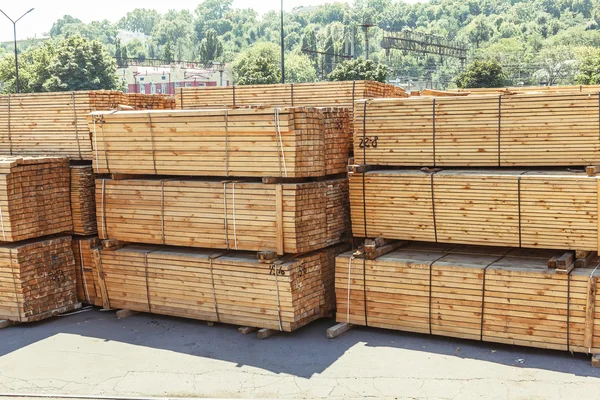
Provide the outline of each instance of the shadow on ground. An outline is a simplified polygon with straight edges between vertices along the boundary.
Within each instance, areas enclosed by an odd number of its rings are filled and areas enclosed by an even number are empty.
[[[140,314],[118,321],[113,310],[105,312],[96,309],[78,314],[60,317],[36,323],[10,327],[0,331],[0,357],[57,334],[64,333],[97,338],[140,346],[144,346],[235,363],[239,366],[251,366],[277,373],[283,373],[306,378],[321,373],[357,344],[373,347],[385,347],[433,353],[453,357],[478,360],[512,366],[541,369],[582,376],[600,377],[600,369],[591,368],[589,355],[562,352],[407,333],[373,328],[356,328],[333,340],[326,339],[325,330],[336,323],[328,319],[317,321],[295,332],[276,335],[265,340],[257,340],[254,334],[244,335],[238,332],[236,326],[216,324],[212,328],[199,321],[145,314]]]

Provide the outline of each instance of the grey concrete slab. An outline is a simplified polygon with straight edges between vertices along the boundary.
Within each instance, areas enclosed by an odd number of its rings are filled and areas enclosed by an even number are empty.
[[[334,398],[489,399],[579,399],[596,398],[600,392],[600,369],[591,368],[589,356],[565,352],[549,351],[366,328],[355,328],[333,340],[325,338],[326,329],[335,324],[333,320],[323,320],[290,334],[277,335],[264,340],[237,332],[237,326],[216,324],[212,328],[198,321],[142,314],[118,321],[114,313],[95,310],[88,312],[0,330],[0,394],[42,394],[96,396],[277,398]]]

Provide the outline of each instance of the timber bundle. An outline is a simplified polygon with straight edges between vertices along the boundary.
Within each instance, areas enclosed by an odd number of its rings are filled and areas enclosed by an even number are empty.
[[[596,291],[600,262],[599,225],[600,103],[597,87],[576,87],[544,90],[475,90],[471,93],[441,93],[430,91],[409,99],[374,99],[355,102],[354,165],[350,167],[350,196],[352,228],[357,240],[364,241],[358,252],[342,254],[336,261],[337,322],[342,323],[330,332],[342,332],[350,324],[595,354],[600,353],[600,316]]]
[[[90,128],[95,146],[93,163],[97,173],[185,175],[252,177],[276,176],[293,178],[308,177],[320,177],[345,172],[350,150],[351,137],[350,116],[346,108],[305,108],[297,107],[276,109],[271,108],[259,109],[168,111],[97,112],[90,115]]]
[[[182,88],[176,95],[177,109],[213,108],[219,106],[229,106],[233,107],[259,105],[282,107],[296,107],[300,106],[315,107],[345,107],[353,109],[355,100],[362,99],[397,97],[405,97],[409,96],[404,90],[394,85],[371,81],[347,81],[343,82],[326,82],[291,84],[253,85],[217,87]]]
[[[95,191],[95,176],[91,165],[70,165],[71,178],[70,199],[73,224],[73,233],[77,235],[91,235],[97,233]]]
[[[87,114],[92,111],[117,109],[122,106],[145,109],[169,109],[174,107],[174,100],[158,95],[126,94],[117,91],[82,91],[78,92],[43,93],[8,95],[0,95],[0,155],[39,155],[66,156],[75,160],[91,160],[93,148],[87,123]]]

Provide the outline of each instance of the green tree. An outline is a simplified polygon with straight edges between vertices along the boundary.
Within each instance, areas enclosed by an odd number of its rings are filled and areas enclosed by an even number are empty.
[[[141,8],[137,8],[130,12],[117,23],[119,28],[135,32],[139,32],[147,35],[151,34],[156,24],[160,21],[161,17],[159,13],[155,10]]]
[[[163,49],[163,53],[162,58],[168,65],[174,61],[174,54],[172,46],[170,41],[169,41],[164,45]]]
[[[98,41],[91,41],[81,37],[72,36],[63,40],[56,46],[55,53],[47,67],[48,78],[42,84],[44,91],[100,90],[105,89],[118,89],[120,85],[116,72],[116,64],[114,60]]]
[[[146,47],[139,39],[135,39],[127,43],[126,48],[127,46],[127,52],[130,58],[134,58],[141,62],[147,58],[147,52]]]
[[[122,49],[122,63],[120,66],[125,68],[128,66],[129,60],[128,60],[129,58],[128,53],[127,46],[124,46]]]
[[[264,42],[255,44],[246,51],[238,56],[233,65],[233,70],[237,84],[241,85],[260,84],[272,84],[281,82],[281,75],[279,47],[273,43]]]
[[[361,57],[354,60],[347,60],[341,63],[328,75],[328,80],[333,81],[369,80],[383,82],[387,81],[388,68],[384,65],[375,63],[373,60],[366,60]]]
[[[213,61],[218,60],[222,56],[223,52],[223,46],[214,29],[210,29],[206,34],[206,37],[202,41],[200,46],[199,53],[200,62],[206,65]]]
[[[489,59],[485,60],[478,60],[470,64],[463,73],[459,74],[456,79],[456,85],[460,88],[479,88],[486,87],[491,88],[502,87],[505,83],[505,76],[501,64],[495,59]]]
[[[289,55],[286,55],[285,62],[286,82],[294,83],[313,82],[317,80],[317,76],[315,68],[310,58],[306,55],[302,54],[293,53]]]
[[[595,85],[600,84],[600,52],[596,48],[591,51],[587,53],[583,58],[580,65],[580,71],[575,80],[577,84],[586,85]]]
[[[576,74],[578,67],[578,62],[575,56],[573,48],[568,46],[558,46],[554,47],[547,47],[541,50],[536,58],[538,64],[541,68],[534,74],[539,83],[544,83],[548,85],[563,84],[570,82]]]
[[[118,68],[123,66],[123,59],[121,43],[120,39],[117,39],[115,43],[115,57]]]
[[[65,15],[60,19],[55,22],[52,26],[50,30],[50,37],[56,37],[63,34],[63,30],[67,25],[74,24],[82,24],[82,21],[69,15]]]

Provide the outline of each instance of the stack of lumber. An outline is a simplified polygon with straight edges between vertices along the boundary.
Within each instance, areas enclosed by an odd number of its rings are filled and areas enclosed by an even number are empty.
[[[7,95],[0,96],[0,155],[41,155],[64,156],[79,160],[92,160],[92,148],[86,115],[92,111],[117,109],[121,105],[143,108],[168,108],[173,106],[173,101],[158,95],[131,95],[116,91],[88,91],[84,92],[65,92]]]
[[[97,112],[90,115],[90,128],[95,146],[93,165],[96,173],[151,174],[235,177],[286,177],[291,178],[318,177],[345,172],[352,139],[348,109],[288,107],[279,109],[268,108],[203,110]]]
[[[0,245],[0,319],[19,322],[33,322],[75,309],[79,306],[77,302],[76,281],[71,236],[61,236]]]
[[[98,233],[97,232],[95,193],[95,176],[91,165],[71,165],[70,168],[71,175],[70,192],[71,210],[73,223],[73,233],[77,235],[90,235]]]
[[[211,321],[274,329],[290,332],[314,320],[328,315],[334,308],[335,302],[332,291],[334,275],[335,256],[348,249],[347,245],[338,245],[314,252],[295,256],[287,256],[271,264],[258,262],[254,253],[220,251],[160,246],[130,245],[119,249],[98,251],[96,259],[102,274],[110,307]]]
[[[72,231],[72,222],[69,195],[69,188],[70,174],[68,160],[64,158],[36,157],[2,157],[0,161],[0,242],[11,242],[60,233]]]
[[[413,97],[406,99],[380,99],[360,102],[356,105],[354,151],[357,164],[392,166],[559,166],[600,164],[599,106],[600,102],[598,92],[523,94],[511,96],[474,95],[455,97]]]
[[[308,252],[339,243],[348,232],[348,179],[336,179],[319,182],[272,184],[250,182],[189,179],[165,179],[150,178],[118,180],[97,179],[96,193],[99,233],[101,239],[113,239],[128,242],[256,251],[275,251],[279,254]]]
[[[350,197],[353,233],[357,236],[369,238],[375,237],[448,243],[539,248],[585,250],[598,250],[598,176],[589,176],[583,172],[540,170],[534,171],[502,169],[498,170],[444,170],[434,173],[417,170],[387,170],[350,174]]]
[[[554,250],[531,250],[436,244],[413,243],[373,260],[356,259],[350,252],[336,258],[336,279],[337,321],[398,330],[561,350],[596,353],[600,350],[600,313],[596,311],[600,300],[596,292],[598,271],[595,267],[600,260],[596,258],[592,266],[563,273],[547,267],[549,258],[560,256],[562,252]]]
[[[76,279],[76,289],[78,302],[99,306],[103,306],[102,293],[100,288],[97,270],[95,265],[94,254],[94,250],[101,247],[101,243],[97,236],[87,236],[83,237],[73,237],[72,244],[72,249],[74,256]]]
[[[354,100],[360,99],[390,97],[408,97],[407,93],[402,89],[393,85],[370,81],[347,81],[343,82],[320,82],[292,84],[255,85],[239,86],[182,88],[176,95],[176,103],[178,109],[214,108],[216,106],[237,106],[264,105],[280,107],[290,106],[327,107],[343,107],[352,108]]]
[[[572,92],[600,92],[600,85],[566,85],[564,86],[518,86],[498,88],[476,88],[454,89],[450,89],[449,92],[471,94],[487,94],[510,93],[549,93]]]

